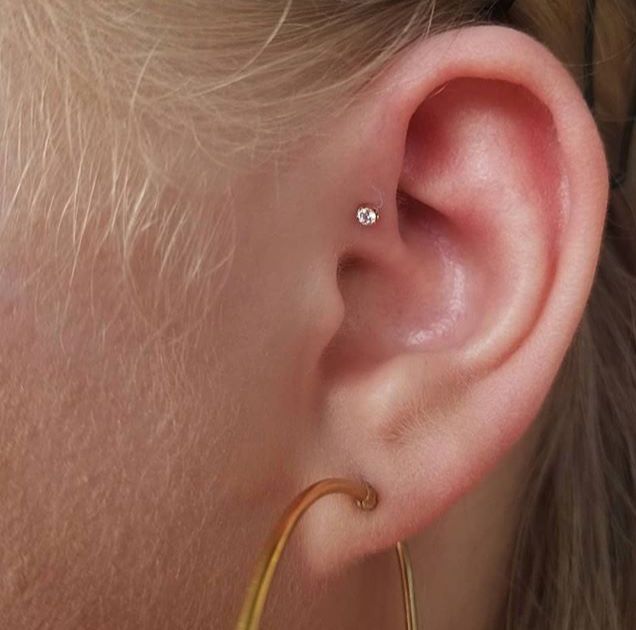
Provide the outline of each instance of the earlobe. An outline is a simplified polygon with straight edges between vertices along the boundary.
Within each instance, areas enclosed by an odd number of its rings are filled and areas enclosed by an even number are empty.
[[[601,142],[582,95],[566,71],[544,47],[520,33],[502,27],[473,27],[439,35],[413,46],[368,90],[366,108],[351,110],[351,124],[359,134],[358,116],[376,122],[363,126],[369,137],[357,137],[361,162],[368,159],[369,146],[378,152],[373,180],[382,183],[385,206],[373,233],[362,230],[341,247],[338,285],[345,307],[344,322],[322,355],[323,394],[317,447],[308,454],[307,479],[339,474],[365,478],[378,490],[380,502],[371,519],[352,515],[351,527],[333,527],[339,512],[335,504],[312,516],[306,529],[309,550],[320,548],[314,563],[328,569],[344,555],[355,556],[390,546],[425,526],[484,476],[529,426],[547,394],[582,315],[594,274],[607,198],[607,174]]]

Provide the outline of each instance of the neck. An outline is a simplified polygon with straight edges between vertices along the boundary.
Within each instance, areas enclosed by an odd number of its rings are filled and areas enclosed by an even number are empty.
[[[518,512],[516,479],[493,479],[461,502],[443,519],[413,541],[411,545],[414,558],[414,572],[418,576],[417,593],[420,616],[427,629],[444,630],[449,629],[478,630],[495,628],[505,601],[509,576],[509,566]]]
[[[533,435],[529,434],[510,453],[475,489],[466,495],[442,517],[410,542],[417,593],[420,625],[428,630],[491,630],[499,625],[509,585],[509,568],[521,506],[524,477],[529,466],[533,443]]]
[[[461,499],[438,520],[408,542],[413,568],[420,630],[492,630],[500,627],[509,584],[509,569],[521,506],[524,479],[530,464],[536,432],[530,432],[479,485]],[[361,619],[369,622],[368,627],[394,629],[404,627],[402,606],[395,552],[370,560],[361,567],[355,598],[349,592],[349,610],[357,620],[350,627],[358,627]],[[358,605],[351,608],[351,601],[357,601]],[[339,612],[340,624],[344,616]]]

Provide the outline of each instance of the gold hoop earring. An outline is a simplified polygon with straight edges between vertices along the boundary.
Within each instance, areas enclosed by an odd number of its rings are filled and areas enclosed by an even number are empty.
[[[256,567],[253,578],[248,589],[236,628],[236,630],[258,630],[273,577],[285,546],[295,526],[307,509],[323,496],[335,493],[344,493],[354,498],[357,506],[364,510],[371,510],[376,507],[378,500],[377,493],[368,483],[344,479],[330,478],[314,483],[302,492],[288,507],[270,536]],[[414,592],[412,568],[407,546],[404,542],[397,542],[396,547],[400,571],[405,617],[405,626],[407,630],[417,630],[418,626]]]

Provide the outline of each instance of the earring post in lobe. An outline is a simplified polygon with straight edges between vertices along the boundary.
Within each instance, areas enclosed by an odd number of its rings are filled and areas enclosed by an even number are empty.
[[[258,630],[271,584],[278,564],[285,546],[298,521],[311,505],[324,496],[336,493],[347,494],[352,497],[359,508],[366,511],[374,510],[378,502],[377,492],[367,482],[333,478],[328,478],[313,484],[304,490],[288,507],[270,536],[256,567],[253,579],[249,585],[237,625],[235,630]],[[396,548],[400,569],[405,617],[405,626],[407,630],[418,630],[412,569],[407,547],[404,542],[398,542]]]

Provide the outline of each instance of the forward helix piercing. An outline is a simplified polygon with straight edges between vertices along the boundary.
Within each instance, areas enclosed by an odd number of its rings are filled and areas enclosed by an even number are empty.
[[[374,224],[378,221],[380,217],[380,213],[378,209],[370,206],[364,205],[360,205],[356,210],[356,216],[357,220],[361,225],[366,226],[370,226]]]
[[[285,546],[295,526],[304,513],[320,498],[329,494],[338,493],[347,494],[353,498],[357,507],[364,511],[372,511],[379,501],[376,491],[367,482],[344,479],[330,478],[315,483],[304,490],[288,507],[270,536],[256,567],[254,575],[247,592],[236,628],[236,630],[258,630],[274,574]],[[412,569],[409,554],[405,543],[400,541],[396,545],[402,589],[406,630],[418,630]]]

